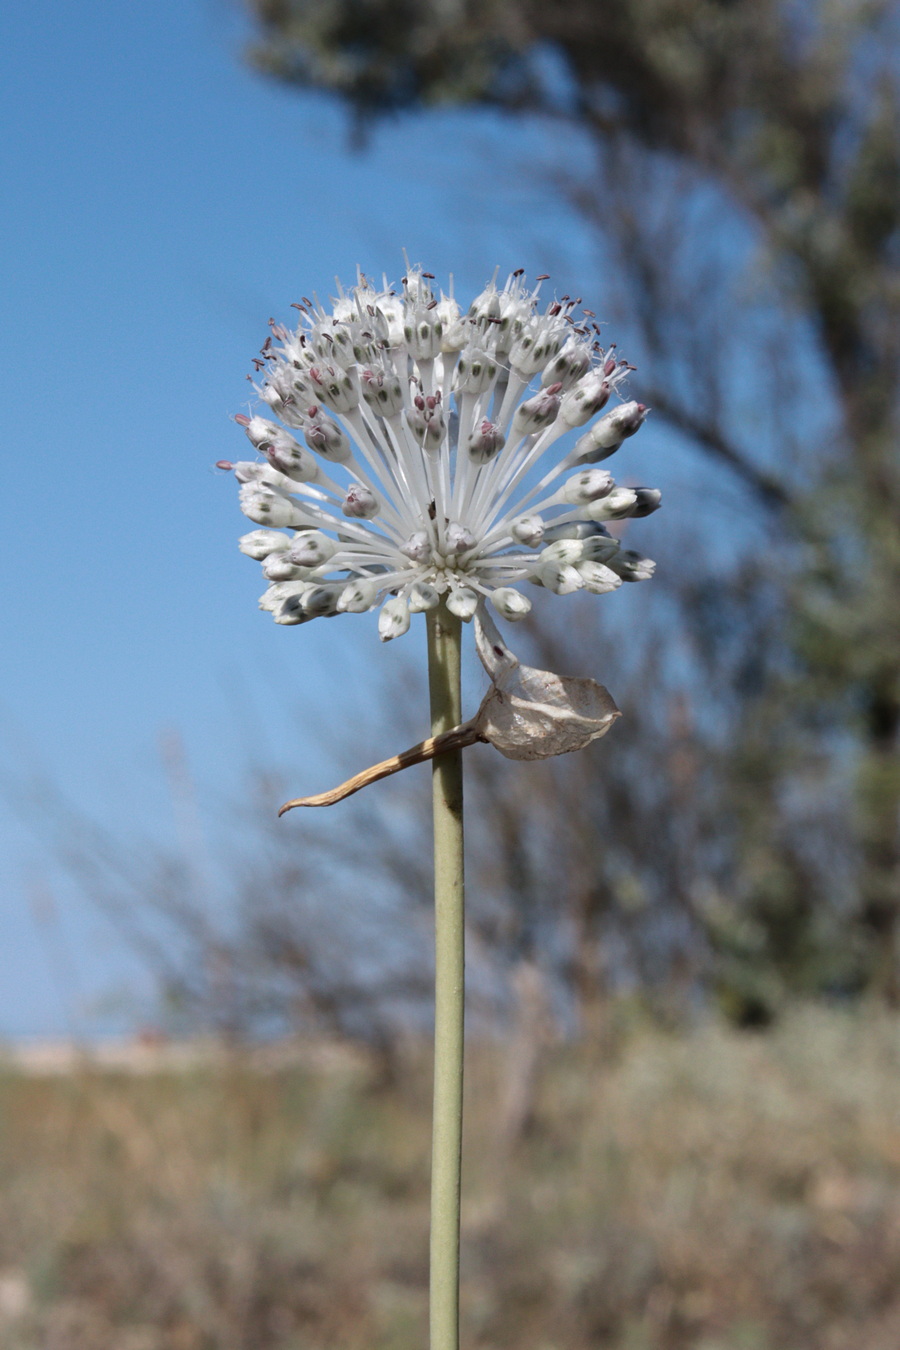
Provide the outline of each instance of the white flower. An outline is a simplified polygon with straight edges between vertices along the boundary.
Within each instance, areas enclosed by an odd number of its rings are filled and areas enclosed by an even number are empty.
[[[499,289],[494,278],[463,315],[453,296],[434,292],[432,276],[415,267],[404,277],[400,294],[359,277],[356,287],[336,298],[331,311],[305,300],[294,332],[276,324],[255,365],[264,373],[257,392],[269,416],[237,416],[260,461],[231,465],[239,481],[241,510],[260,527],[240,539],[241,551],[261,562],[269,586],[260,605],[284,625],[382,606],[378,627],[383,641],[408,631],[411,614],[429,610],[445,595],[450,611],[468,621],[487,598],[499,614],[514,621],[526,616],[532,604],[516,585],[526,581],[563,595],[583,588],[597,595],[652,574],[653,564],[636,553],[622,552],[602,522],[646,515],[660,504],[655,489],[616,487],[607,471],[585,467],[611,455],[643,423],[648,410],[638,402],[619,403],[593,422],[633,368],[600,343],[569,297],[539,305],[540,282],[531,290],[517,273]]]

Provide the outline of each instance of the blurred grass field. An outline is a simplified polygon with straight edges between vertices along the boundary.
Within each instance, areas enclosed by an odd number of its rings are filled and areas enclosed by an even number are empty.
[[[590,1043],[546,1050],[525,1129],[511,1146],[502,1123],[511,1057],[503,1046],[475,1045],[469,1053],[463,1223],[463,1341],[483,1350],[896,1350],[900,1339],[900,1020],[804,1008],[763,1036],[710,1024],[675,1036],[614,1012]],[[7,1067],[0,1076],[0,1346],[12,1350],[421,1350],[426,1344],[429,1064],[424,1047],[390,1084],[353,1053],[311,1064],[274,1067],[239,1052],[210,1063],[138,1074],[85,1067],[67,1074],[38,1074]]]

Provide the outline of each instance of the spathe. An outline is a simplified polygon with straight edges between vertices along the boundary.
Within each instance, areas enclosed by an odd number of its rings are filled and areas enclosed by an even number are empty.
[[[584,677],[569,677],[523,665],[507,646],[483,607],[475,619],[476,650],[493,684],[473,720],[481,739],[487,741],[508,758],[520,760],[542,759],[579,750],[604,735],[621,714],[608,691],[594,680]]]
[[[505,757],[518,760],[537,760],[579,750],[604,735],[621,714],[608,691],[593,679],[561,676],[522,664],[505,643],[482,604],[475,618],[476,649],[492,683],[474,718],[442,735],[431,737],[408,750],[368,768],[329,792],[289,801],[280,808],[279,815],[299,806],[322,806],[337,803],[371,783],[447,751],[482,742],[490,743]]]

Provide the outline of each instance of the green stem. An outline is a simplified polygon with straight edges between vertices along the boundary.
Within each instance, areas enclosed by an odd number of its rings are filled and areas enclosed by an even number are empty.
[[[435,1034],[430,1253],[430,1350],[459,1350],[459,1257],[464,1031],[464,900],[462,751],[458,749],[438,754],[433,763],[434,858],[435,876]],[[460,676],[461,622],[442,604],[427,614],[432,735],[438,735],[461,723]]]

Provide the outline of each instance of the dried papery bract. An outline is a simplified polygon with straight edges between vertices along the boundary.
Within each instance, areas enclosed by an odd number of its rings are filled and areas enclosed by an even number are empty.
[[[476,620],[476,644],[479,655],[492,680],[492,686],[472,722],[479,738],[487,741],[508,758],[520,760],[538,760],[579,750],[606,734],[620,714],[608,690],[590,678],[562,676],[522,664],[505,645],[488,615],[483,612]]]
[[[484,609],[475,618],[476,649],[493,683],[474,718],[364,770],[332,790],[309,797],[292,799],[280,808],[279,816],[297,807],[331,806],[373,783],[409,767],[480,742],[490,744],[508,758],[522,760],[543,759],[579,750],[606,734],[620,714],[608,690],[590,678],[562,676],[522,664],[508,648]]]
[[[621,545],[607,524],[647,515],[660,505],[656,490],[616,485],[607,470],[591,467],[612,455],[645,422],[647,408],[635,402],[609,404],[632,369],[612,345],[603,348],[592,314],[568,296],[541,303],[542,276],[531,290],[518,270],[499,288],[495,276],[464,314],[452,292],[435,294],[432,274],[408,267],[400,292],[362,276],[328,308],[304,297],[296,330],[275,324],[254,365],[264,375],[255,389],[270,416],[236,416],[259,459],[255,462],[218,461],[240,484],[240,508],[258,527],[240,539],[241,552],[260,563],[266,585],[259,607],[283,627],[378,608],[377,632],[385,642],[406,634],[415,616],[424,613],[428,634],[431,737],[324,794],[291,800],[281,808],[328,805],[412,764],[432,759],[435,880],[435,1082],[433,1122],[430,1305],[431,1350],[458,1350],[459,1198],[461,1147],[464,984],[462,750],[484,740],[510,759],[535,760],[579,750],[607,732],[619,714],[608,692],[591,679],[565,677],[524,665],[508,650],[487,609],[512,622],[526,619],[533,605],[520,582],[562,597],[583,590],[597,596],[651,576],[654,563]],[[460,626],[475,619],[477,650],[492,680],[475,718],[463,723],[460,702]]]

